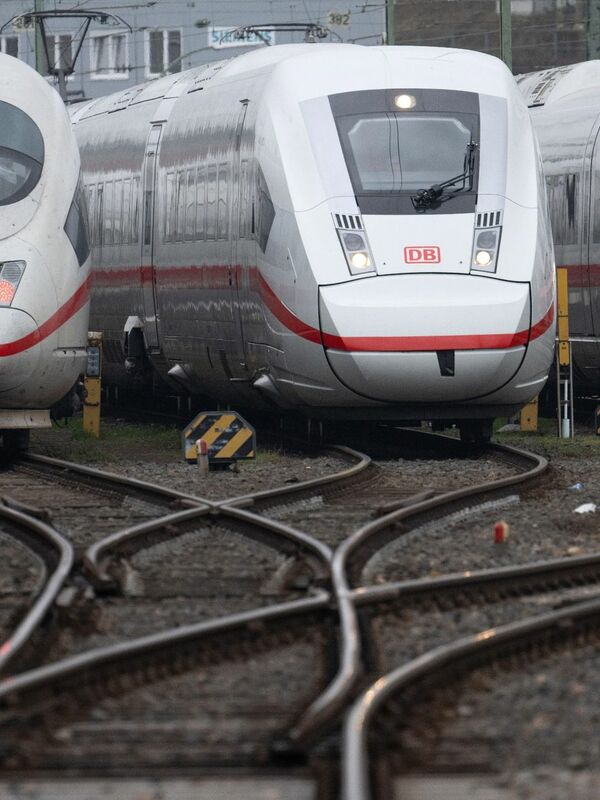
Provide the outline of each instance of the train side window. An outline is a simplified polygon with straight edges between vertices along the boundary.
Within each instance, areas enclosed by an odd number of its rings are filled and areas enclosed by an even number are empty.
[[[599,141],[597,137],[593,153],[592,185],[591,196],[591,210],[590,215],[592,222],[592,240],[593,244],[600,244],[600,154]]]
[[[90,184],[87,186],[88,204],[88,217],[89,223],[88,228],[89,232],[90,246],[95,246],[97,237],[96,226],[96,184]]]
[[[229,171],[227,163],[219,164],[218,171],[218,202],[217,225],[217,239],[227,239],[229,228],[229,205],[228,201],[229,191]]]
[[[87,196],[80,179],[72,202],[67,217],[64,227],[65,232],[70,241],[77,256],[79,266],[83,265],[89,256],[90,250],[88,228],[88,221]]]
[[[165,179],[166,183],[165,192],[165,221],[164,238],[165,242],[173,241],[174,231],[175,197],[175,172],[168,172]]]
[[[113,185],[112,181],[106,181],[104,187],[104,198],[103,218],[104,222],[103,231],[103,245],[112,245],[114,240],[113,239]]]
[[[249,173],[249,165],[247,160],[242,160],[240,166],[240,186],[239,190],[240,194],[239,238],[249,238],[251,233],[250,226],[250,211],[251,207],[250,200]]]
[[[186,174],[184,169],[177,172],[177,207],[176,218],[175,241],[183,241],[184,236],[186,203]]]
[[[212,240],[216,239],[217,210],[217,169],[216,165],[212,165],[207,168],[207,199],[206,206],[207,210],[206,217],[206,239]]]
[[[139,183],[140,185],[139,177],[132,178],[132,204],[131,209],[132,231],[132,243],[138,243],[139,239],[138,227],[139,221]]]
[[[95,243],[98,247],[102,247],[104,242],[103,235],[103,224],[104,202],[104,184],[99,181],[97,189],[97,211],[94,225],[96,230]]]
[[[578,231],[580,215],[580,204],[578,176],[576,173],[559,175],[547,175],[546,180],[554,241],[556,245],[565,245],[576,244],[578,240]]]
[[[131,200],[131,179],[123,179],[123,187],[122,226],[122,243],[127,244],[131,243],[131,220],[130,216]]]
[[[193,241],[195,237],[196,207],[196,193],[195,168],[187,170],[187,187],[185,223],[185,241]]]
[[[122,243],[122,219],[123,191],[122,180],[119,179],[114,182],[113,222],[113,243],[117,245]]]
[[[206,203],[206,190],[205,167],[200,165],[197,170],[196,214],[196,238],[202,241],[205,237],[206,226],[205,225]]]
[[[258,243],[261,250],[265,252],[275,215],[275,211],[264,175],[259,166],[258,169],[257,182],[258,218],[257,223]]]

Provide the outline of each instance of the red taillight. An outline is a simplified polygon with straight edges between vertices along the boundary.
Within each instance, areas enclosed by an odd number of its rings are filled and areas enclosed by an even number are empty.
[[[16,290],[16,286],[8,281],[0,279],[0,305],[10,305],[14,297]]]
[[[7,306],[11,305],[25,268],[25,262],[21,261],[11,261],[0,263],[0,306]]]

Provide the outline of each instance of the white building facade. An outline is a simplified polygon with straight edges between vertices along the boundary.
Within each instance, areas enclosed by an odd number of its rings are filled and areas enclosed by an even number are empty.
[[[123,20],[113,25],[91,24],[72,75],[67,80],[67,91],[70,99],[94,98],[200,64],[241,54],[251,49],[282,43],[306,41],[306,37],[316,42],[356,42],[362,44],[381,44],[385,38],[385,5],[378,3],[349,4],[339,0],[301,0],[297,3],[286,0],[170,0],[165,4],[151,0],[111,0],[110,4],[93,3],[89,6],[96,10],[106,10]],[[17,15],[32,11],[33,0],[3,0],[0,4],[0,24],[5,26],[0,38],[0,50],[36,66],[34,29],[9,20]],[[65,19],[47,22],[47,39],[49,59],[53,67],[69,69],[80,39],[81,19]],[[72,0],[46,0],[44,10],[86,9],[86,5]],[[300,27],[297,31],[267,30],[272,23]],[[251,25],[263,26],[257,30],[241,34],[239,29]]]

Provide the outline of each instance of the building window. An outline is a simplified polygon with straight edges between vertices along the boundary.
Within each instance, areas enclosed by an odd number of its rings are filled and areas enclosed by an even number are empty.
[[[146,54],[147,76],[154,77],[164,74],[180,72],[182,68],[181,63],[181,30],[147,30],[146,35]]]
[[[128,44],[127,33],[114,33],[110,34],[93,34],[90,40],[91,68],[91,79],[126,79],[129,73],[128,60]]]
[[[19,53],[19,40],[18,36],[2,36],[0,39],[0,52],[14,57],[18,57]]]
[[[46,42],[49,62],[48,65],[48,70],[64,70],[67,74],[72,71],[73,61],[73,43],[71,34],[54,34],[46,36]]]

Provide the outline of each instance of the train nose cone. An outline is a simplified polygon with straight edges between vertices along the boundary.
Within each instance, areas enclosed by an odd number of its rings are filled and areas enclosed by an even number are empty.
[[[20,386],[30,378],[39,361],[39,348],[37,344],[38,328],[34,319],[24,311],[10,308],[0,308],[0,393],[9,391]]]
[[[530,324],[529,284],[503,281],[469,275],[420,275],[379,276],[320,289],[320,311],[322,336],[330,366],[339,379],[349,388],[362,396],[388,403],[464,401],[493,392],[510,380],[519,369],[529,337]]]

